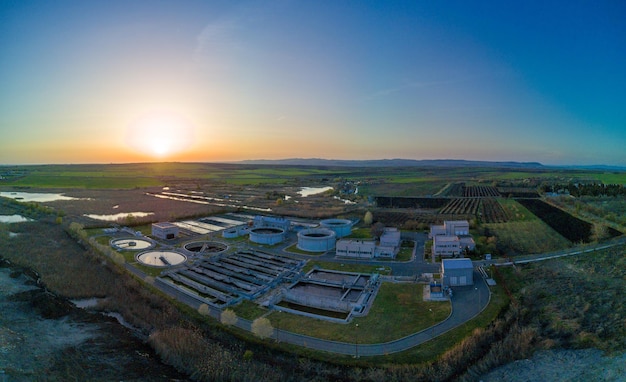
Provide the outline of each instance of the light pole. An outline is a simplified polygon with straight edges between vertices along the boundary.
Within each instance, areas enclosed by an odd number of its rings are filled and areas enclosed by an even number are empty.
[[[475,289],[477,292],[478,305],[477,310],[477,314],[480,313],[481,303],[480,292],[478,288],[479,287],[475,287]]]
[[[434,313],[432,309],[430,307],[429,310],[431,313],[432,320],[431,331],[431,338],[434,338],[434,328],[435,324],[434,317]]]
[[[358,329],[359,325],[357,322],[355,325],[355,358],[359,358],[358,351]]]

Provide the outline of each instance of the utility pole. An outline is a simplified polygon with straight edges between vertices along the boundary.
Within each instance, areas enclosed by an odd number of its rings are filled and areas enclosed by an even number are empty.
[[[355,358],[359,358],[358,349],[358,331],[359,323],[355,324]]]
[[[434,313],[432,309],[430,307],[429,310],[431,313],[432,320],[431,331],[431,338],[434,338],[434,328],[435,324],[434,317]]]

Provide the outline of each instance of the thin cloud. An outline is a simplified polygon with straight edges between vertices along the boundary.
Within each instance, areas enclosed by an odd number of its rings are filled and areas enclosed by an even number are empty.
[[[360,99],[361,102],[370,100],[389,96],[395,93],[413,89],[426,88],[431,87],[448,85],[462,83],[476,80],[479,76],[471,76],[464,78],[455,79],[436,81],[429,81],[425,82],[421,81],[406,81],[405,83],[398,86],[388,88],[376,91],[365,96]]]
[[[224,19],[207,24],[196,37],[196,44],[194,52],[194,57],[197,63],[202,61],[217,54],[222,54],[229,50],[237,49],[239,45],[238,41],[235,37],[236,32],[240,29],[238,22],[234,19]]]

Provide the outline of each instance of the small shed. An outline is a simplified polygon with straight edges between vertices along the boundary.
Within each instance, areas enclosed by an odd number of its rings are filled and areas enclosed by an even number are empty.
[[[449,287],[473,285],[473,264],[469,258],[460,258],[458,259],[444,259],[442,262],[442,273],[443,285]]]

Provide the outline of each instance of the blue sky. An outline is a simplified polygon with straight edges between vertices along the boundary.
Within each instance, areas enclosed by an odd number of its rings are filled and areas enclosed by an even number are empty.
[[[388,158],[540,161],[545,164],[602,164],[626,166],[626,4],[622,1],[531,2],[467,1],[424,2],[334,1],[19,1],[0,4],[0,163],[100,163],[162,160],[207,161],[317,157],[332,159],[377,159]]]

